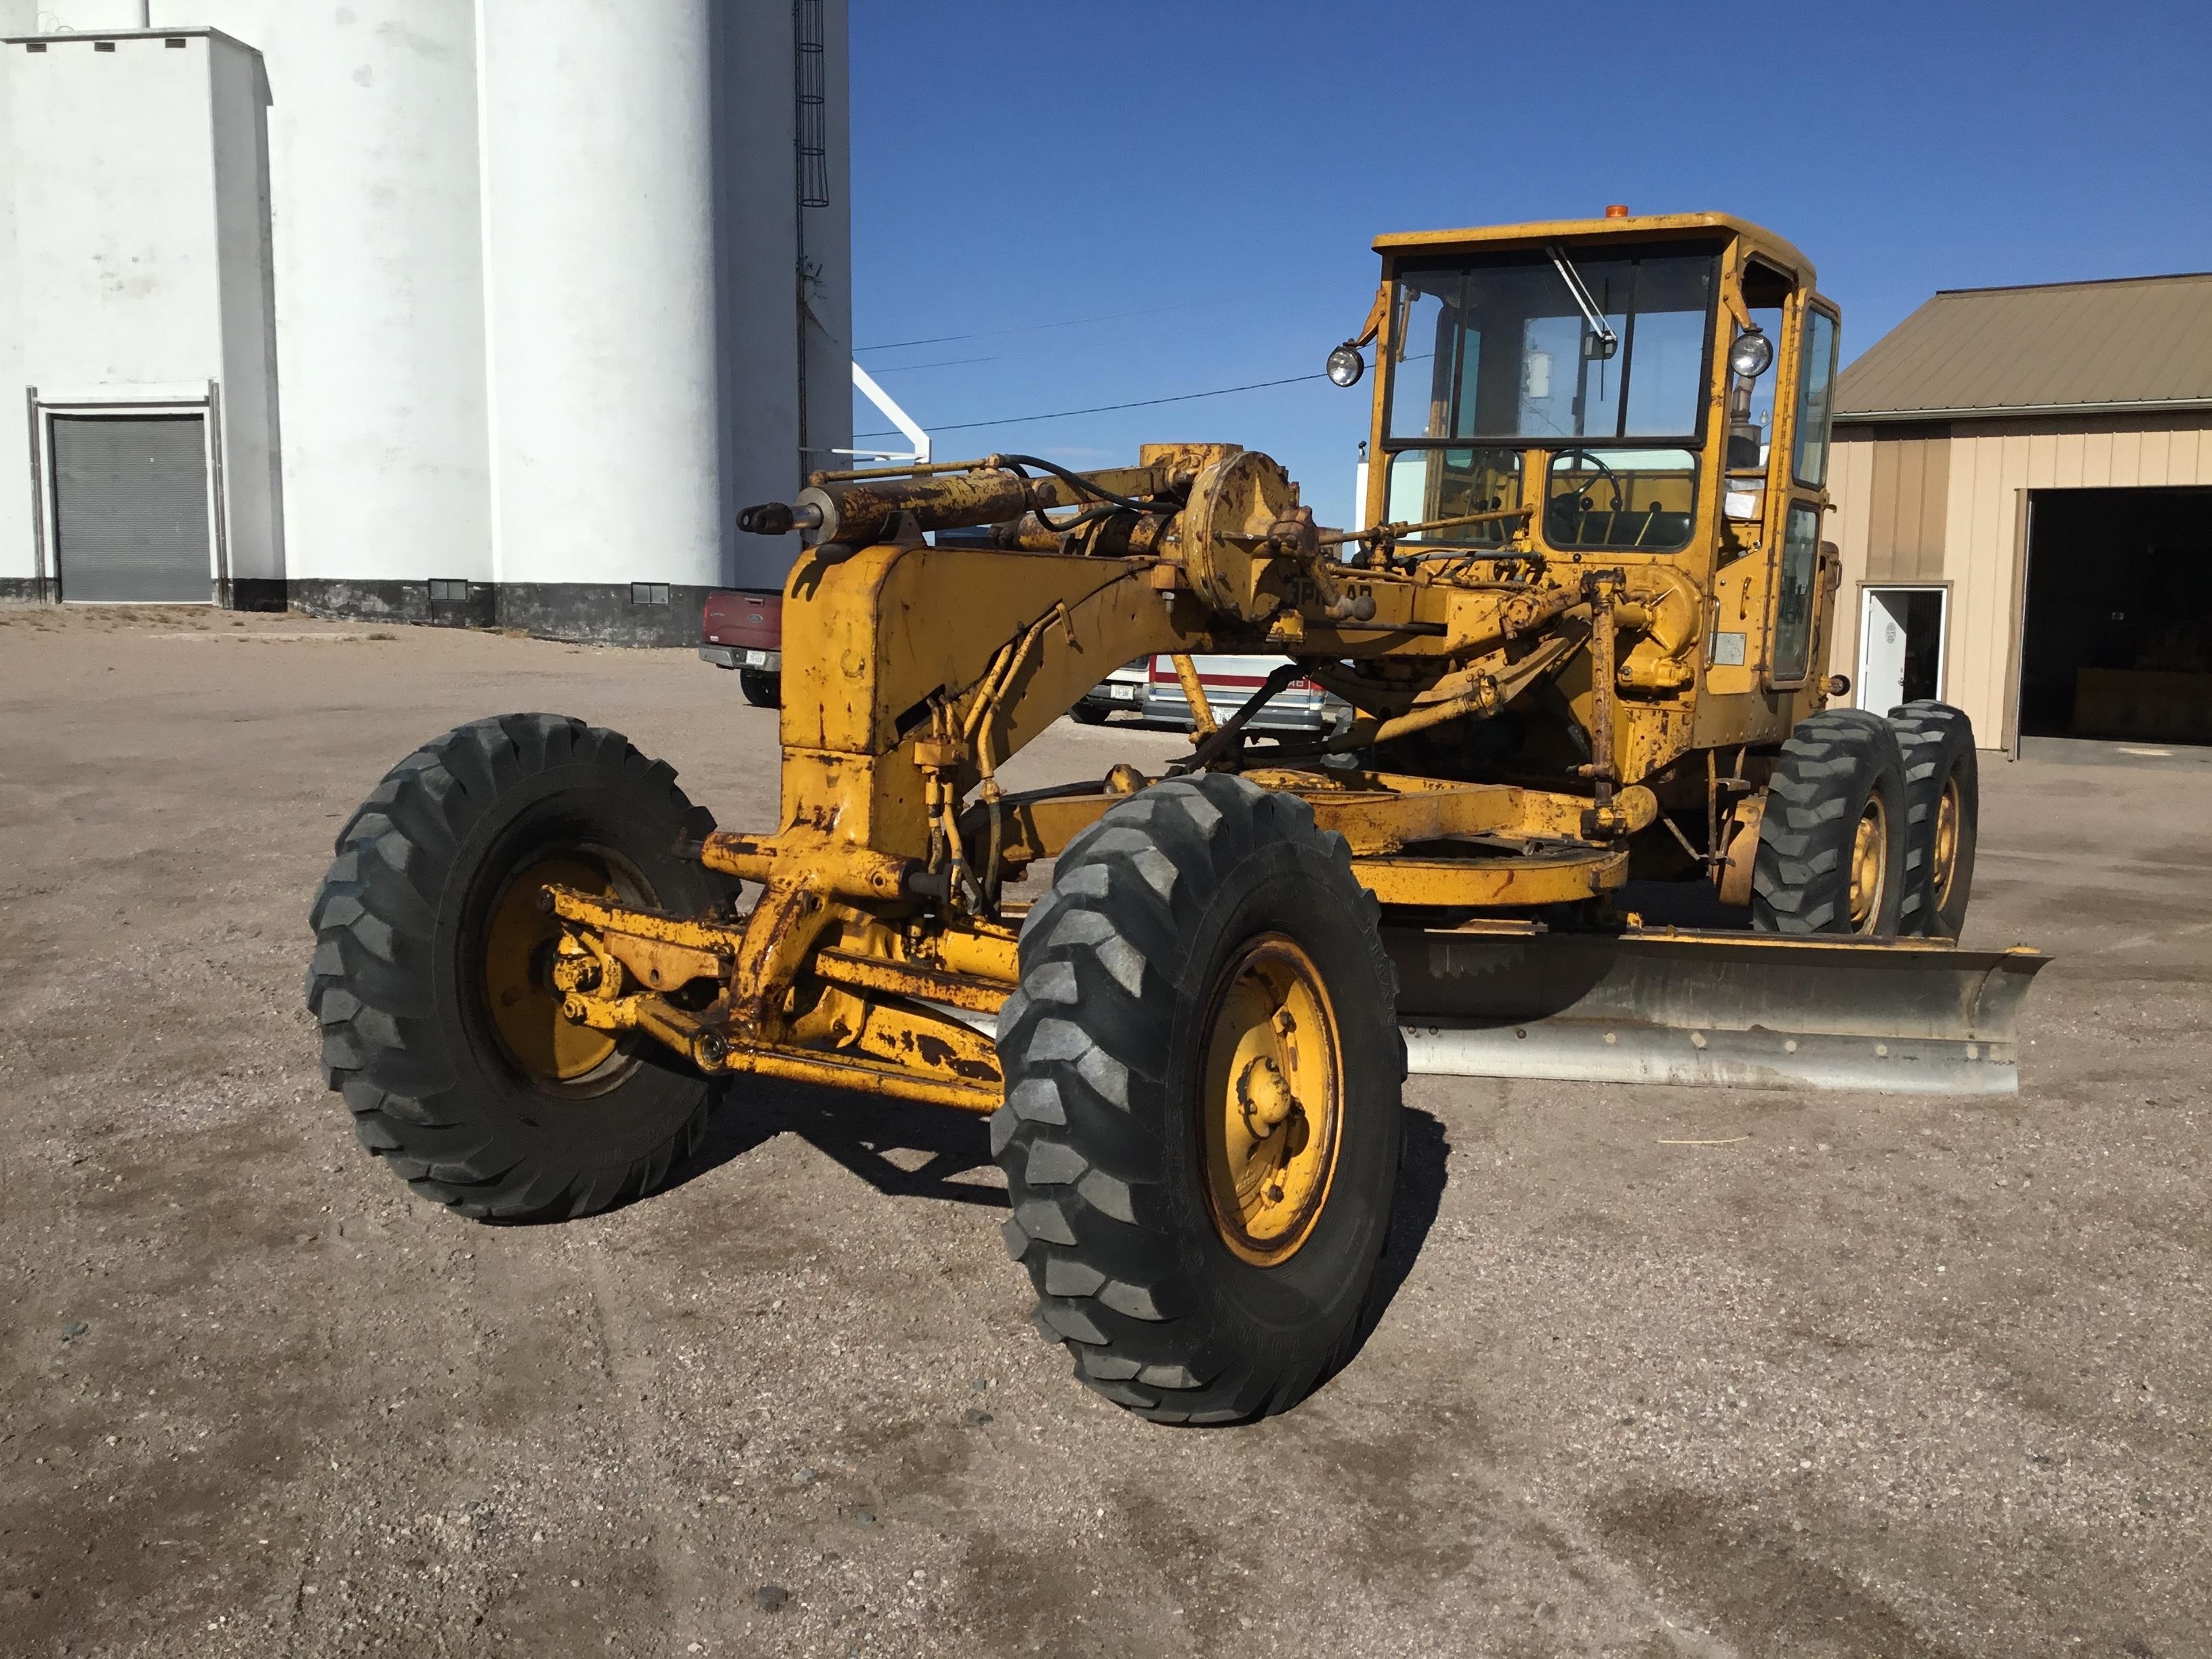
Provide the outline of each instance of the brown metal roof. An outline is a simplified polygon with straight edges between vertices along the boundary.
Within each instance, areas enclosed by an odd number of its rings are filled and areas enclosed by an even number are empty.
[[[1939,292],[1877,342],[1839,376],[1837,419],[1845,420],[2212,407],[2212,272],[2126,279]]]

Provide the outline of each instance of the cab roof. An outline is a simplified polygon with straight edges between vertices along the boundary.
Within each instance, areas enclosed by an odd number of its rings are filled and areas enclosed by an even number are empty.
[[[1724,213],[1698,212],[1557,220],[1498,226],[1388,234],[1377,236],[1371,244],[1377,253],[1440,252],[1460,247],[1508,247],[1558,242],[1598,243],[1668,239],[1700,232],[1716,232],[1741,237],[1749,250],[1791,271],[1806,290],[1817,286],[1817,273],[1809,259],[1785,239],[1751,222]]]

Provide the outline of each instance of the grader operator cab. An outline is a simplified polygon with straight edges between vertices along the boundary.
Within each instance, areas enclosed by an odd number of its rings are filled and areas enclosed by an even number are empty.
[[[2011,1089],[2014,1013],[2041,956],[1960,950],[1976,830],[1974,750],[1964,715],[1933,704],[1880,714],[1829,706],[1844,688],[1822,677],[1838,569],[1820,535],[1838,323],[1803,255],[1750,223],[1703,213],[1382,237],[1382,283],[1364,328],[1328,357],[1331,379],[1354,385],[1375,353],[1366,529],[1324,532],[1274,461],[1231,444],[1151,444],[1128,466],[1080,474],[1028,456],[811,477],[794,501],[749,509],[743,527],[805,542],[785,591],[781,822],[758,833],[721,830],[620,735],[571,718],[513,714],[459,728],[401,761],[345,827],[318,901],[307,998],[361,1139],[426,1197],[485,1219],[582,1215],[648,1191],[701,1137],[712,1079],[788,1079],[984,1113],[1012,1206],[1005,1237],[1038,1292],[1038,1323],[1099,1393],[1163,1422],[1237,1422],[1294,1405],[1344,1360],[1363,1335],[1397,1181],[1402,1077],[1415,1071],[1932,1091]],[[1011,791],[998,770],[1115,665],[1158,652],[1179,658],[1199,730],[1180,766]],[[1346,731],[1263,741],[1245,728],[1267,694],[1305,676],[1358,711]],[[1188,657],[1238,652],[1289,659],[1237,716],[1215,722]],[[1644,927],[1635,895],[1688,892],[1748,912],[1747,929]]]

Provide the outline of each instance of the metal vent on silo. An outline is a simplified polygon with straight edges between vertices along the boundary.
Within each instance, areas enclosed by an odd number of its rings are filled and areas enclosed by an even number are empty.
[[[204,415],[53,416],[51,428],[56,565],[64,601],[207,603],[212,599],[208,476]]]

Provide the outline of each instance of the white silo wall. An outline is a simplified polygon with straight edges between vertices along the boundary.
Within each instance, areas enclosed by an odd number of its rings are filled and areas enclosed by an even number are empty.
[[[494,577],[502,584],[659,582],[708,586],[720,580],[720,554],[708,0],[657,0],[650,5],[615,7],[599,0],[480,0],[483,213],[493,450]]]
[[[11,453],[20,455],[27,439],[24,368],[19,327],[18,280],[12,191],[0,187],[0,599],[33,598],[37,568],[33,501],[27,469],[5,460]],[[0,182],[15,177],[18,162],[14,151],[8,77],[0,75]],[[36,17],[33,0],[0,0],[0,36],[31,32]]]
[[[787,4],[725,7],[716,15],[717,155],[727,161],[717,181],[717,216],[720,243],[724,495],[734,507],[791,496],[805,471],[799,454],[798,319],[795,287],[797,213],[793,169],[793,33]],[[743,586],[778,586],[799,548],[796,536],[775,540],[726,531],[726,580]],[[781,170],[749,162],[749,157],[782,156]],[[846,349],[830,362],[841,371],[850,355]],[[850,393],[844,394],[849,434]]]
[[[212,35],[206,40],[210,88],[210,149],[215,181],[213,227],[220,288],[218,307],[221,352],[215,413],[219,425],[226,532],[222,563],[234,603],[241,594],[273,599],[285,581],[273,295],[274,250],[272,242],[265,66],[260,55],[229,40]],[[150,55],[150,41],[130,43]]]
[[[703,591],[733,580],[779,581],[796,544],[735,534],[738,507],[792,493],[804,469],[850,442],[846,3],[820,7],[829,108],[826,207],[800,211],[795,179],[794,7],[774,0],[149,0],[153,31],[218,28],[256,51],[265,75],[267,208],[262,226],[225,217],[226,248],[267,247],[258,293],[229,283],[220,301],[225,425],[240,468],[223,481],[235,545],[271,550],[252,595],[344,614],[508,623],[593,638],[690,640]],[[0,34],[133,30],[137,0],[0,0]],[[27,468],[0,468],[0,592],[29,585],[33,508]],[[8,284],[46,278],[10,266],[0,222],[0,456],[27,419],[13,404],[26,382]],[[257,132],[216,133],[215,161],[232,172],[260,164]],[[98,326],[127,345],[147,323],[118,305]],[[441,615],[428,586],[439,578],[470,585]],[[797,289],[803,219],[811,313],[802,320]],[[22,160],[0,154],[0,215]],[[636,583],[667,585],[658,611],[632,603]],[[280,458],[276,473],[252,465],[255,447]],[[119,362],[112,379],[148,378]],[[130,129],[131,109],[103,113]]]
[[[809,303],[808,428],[811,467],[830,465],[829,448],[852,447],[854,398],[850,373],[852,358],[850,276],[852,266],[849,129],[841,110],[826,124],[828,207],[805,212],[805,254],[819,276]],[[845,5],[832,3],[822,8],[830,97],[842,102],[849,57],[849,15]]]
[[[431,577],[489,580],[493,577],[478,197],[474,17],[458,0],[380,0],[348,6],[262,0],[153,0],[156,24],[205,21],[259,48],[268,66],[273,246],[287,577],[316,608],[369,609],[394,581],[416,587]]]

